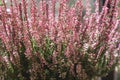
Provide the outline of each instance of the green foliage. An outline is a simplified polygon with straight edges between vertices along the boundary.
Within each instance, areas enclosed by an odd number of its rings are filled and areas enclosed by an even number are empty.
[[[120,7],[120,1],[118,4],[118,7]]]
[[[25,54],[26,49],[24,43],[23,42],[19,42],[21,43],[21,46],[19,50],[20,64],[21,68],[22,67],[20,71],[22,76],[24,77],[24,80],[29,80],[30,78],[30,74],[28,73],[29,69],[29,65],[30,65],[29,61]]]
[[[85,80],[98,76],[105,76],[106,74],[107,73],[112,70],[112,66],[111,69],[109,67],[105,67],[108,66],[111,58],[110,59],[110,55],[108,58],[103,54],[106,52],[107,48],[106,49],[105,47],[97,59],[97,57],[89,57],[92,55],[96,55],[104,44],[100,43],[97,47],[93,49],[94,48],[89,47],[85,53],[85,55],[81,57],[78,55],[76,58],[76,62],[72,59],[76,56],[71,56],[70,59],[66,57],[64,53],[65,53],[67,45],[67,44],[63,42],[59,44],[59,45],[53,42],[50,38],[46,37],[44,40],[45,42],[40,46],[39,47],[36,40],[32,38],[31,41],[31,45],[32,45],[31,49],[32,53],[32,57],[27,57],[25,53],[26,53],[26,48],[25,44],[21,41],[19,43],[17,46],[18,46],[18,56],[14,58],[17,63],[15,63],[9,59],[8,65],[3,65],[5,68],[6,69],[4,74],[6,79],[7,80],[41,80],[39,79],[48,80]],[[77,66],[80,66],[78,65],[82,65],[80,69],[81,69],[80,72],[77,72]],[[8,58],[11,56],[9,52],[6,51],[5,55],[6,54]],[[54,51],[58,52],[56,56],[53,56]],[[81,47],[77,49],[80,51],[78,52],[82,52],[82,47]],[[79,60],[77,60],[77,58],[78,57],[80,57]],[[117,65],[115,64],[114,64],[115,66]],[[72,68],[73,66],[73,70]],[[57,50],[58,49],[60,50]],[[113,67],[114,69],[114,66]],[[82,77],[83,76],[85,77]]]
[[[0,0],[0,7],[2,5],[2,1]]]

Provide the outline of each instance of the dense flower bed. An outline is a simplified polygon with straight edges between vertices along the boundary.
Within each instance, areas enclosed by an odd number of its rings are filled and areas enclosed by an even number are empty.
[[[1,43],[0,48],[1,50],[0,59],[2,74],[5,78],[5,80],[90,80],[97,76],[103,76],[113,69],[118,63],[120,51],[120,34],[118,31],[118,26],[120,22],[118,19],[118,5],[117,7],[118,0],[106,0],[101,12],[99,8],[99,0],[96,0],[95,5],[95,10],[92,14],[90,6],[89,0],[87,0],[86,8],[83,7],[81,0],[77,0],[73,6],[69,6],[69,0],[49,0],[51,1],[42,0],[38,3],[39,7],[34,0],[22,0],[22,2],[18,2],[15,0],[11,0],[10,9],[7,13],[7,7],[4,0],[2,0],[3,5],[0,9],[0,37]],[[110,6],[112,7],[108,7],[108,3]],[[55,14],[58,12],[58,15]],[[85,14],[82,13],[85,12]]]

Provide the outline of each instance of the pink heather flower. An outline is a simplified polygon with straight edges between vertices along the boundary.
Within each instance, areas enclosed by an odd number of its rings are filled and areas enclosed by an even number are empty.
[[[95,5],[96,8],[95,9],[96,16],[99,16],[100,8],[99,7],[100,5],[99,0],[96,0]]]
[[[18,55],[19,51],[19,47],[23,47],[22,42],[25,46],[25,50],[26,48],[25,54],[28,58],[32,58],[33,57],[33,53],[38,56],[43,66],[47,64],[47,62],[43,56],[37,54],[42,54],[42,52],[38,50],[42,48],[44,54],[48,54],[49,53],[45,53],[46,49],[46,37],[49,38],[51,43],[55,44],[55,48],[51,54],[50,57],[52,56],[53,61],[57,64],[57,56],[62,53],[68,60],[68,62],[70,62],[72,74],[74,74],[73,70],[75,63],[82,63],[86,56],[87,55],[88,61],[93,59],[93,63],[99,60],[97,59],[101,59],[101,55],[105,55],[106,59],[108,62],[107,66],[110,67],[114,64],[117,59],[117,57],[115,53],[119,53],[120,47],[120,34],[117,29],[118,29],[118,25],[120,24],[120,20],[118,20],[118,12],[117,1],[119,0],[106,0],[106,1],[100,13],[99,8],[99,4],[100,6],[99,0],[96,0],[95,5],[95,12],[92,13],[91,10],[90,0],[85,0],[87,1],[85,11],[86,9],[86,14],[83,14],[84,6],[81,0],[77,0],[75,4],[71,7],[69,7],[69,0],[40,0],[39,5],[37,5],[35,0],[22,0],[21,2],[17,2],[17,0],[9,0],[11,1],[10,6],[10,8],[6,7],[5,0],[2,0],[3,4],[3,5],[0,9],[0,38],[4,44],[6,49],[6,51],[8,51],[10,55],[10,59],[14,64],[16,61],[16,55]],[[64,51],[62,51],[62,44],[66,45]],[[109,9],[108,4],[112,5]],[[10,12],[7,11],[7,9],[10,9]],[[52,50],[50,44],[50,50]],[[5,57],[4,59],[7,61]],[[98,65],[94,65],[95,67]],[[30,1],[30,3],[27,2]],[[59,4],[59,6],[56,5]],[[57,14],[58,11],[58,16]]]
[[[5,56],[3,58],[6,63],[8,64],[9,62],[8,58],[9,57]]]
[[[86,0],[86,17],[90,16],[91,12],[91,9],[90,0]]]

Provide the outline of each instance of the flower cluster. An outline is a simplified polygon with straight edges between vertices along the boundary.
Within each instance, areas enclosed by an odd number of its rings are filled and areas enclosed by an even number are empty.
[[[120,50],[120,33],[118,30],[118,28],[120,21],[118,18],[118,5],[117,7],[118,0],[106,0],[106,1],[100,12],[99,5],[99,0],[96,0],[95,5],[95,9],[93,13],[92,13],[89,2],[91,0],[85,0],[88,2],[86,6],[82,5],[82,0],[77,0],[74,5],[70,6],[69,0],[42,0],[38,3],[34,0],[23,0],[19,2],[15,0],[10,0],[10,7],[6,6],[5,0],[2,0],[3,5],[0,9],[0,39],[2,43],[1,50],[3,54],[0,55],[0,61],[8,70],[4,76],[9,80],[17,79],[28,80],[38,80],[42,79],[43,80],[86,80],[96,76],[102,76],[107,74],[111,70],[115,67],[118,62]],[[9,8],[10,10],[8,13],[7,9]],[[107,6],[110,5],[110,7]]]

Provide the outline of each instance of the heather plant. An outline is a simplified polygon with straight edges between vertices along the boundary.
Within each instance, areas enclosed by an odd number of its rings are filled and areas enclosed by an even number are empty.
[[[100,12],[99,5],[99,0],[96,0],[95,5],[95,12],[91,11],[91,7],[89,1],[87,0],[86,6],[84,7],[81,0],[77,0],[74,5],[70,6],[69,0],[53,0],[45,1],[47,0],[42,0],[38,3],[34,0],[23,0],[19,2],[16,0],[10,0],[10,7],[6,6],[5,0],[2,0],[2,4],[0,12],[0,41],[1,39],[0,48],[0,62],[1,74],[5,80],[91,80],[98,76],[105,76],[109,72],[115,68],[118,63],[120,50],[120,34],[118,28],[120,21],[118,18],[118,0],[106,0],[106,1],[101,11]],[[9,8],[10,10],[8,13],[7,9]],[[110,7],[107,7],[109,3]]]

